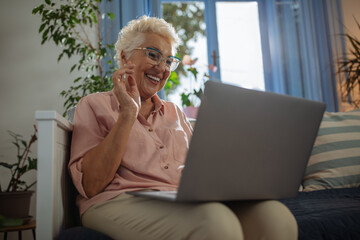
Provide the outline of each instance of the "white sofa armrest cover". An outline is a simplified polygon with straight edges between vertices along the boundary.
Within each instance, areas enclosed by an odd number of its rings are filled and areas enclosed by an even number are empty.
[[[36,199],[37,197],[36,214],[37,224],[36,239],[52,239],[56,238],[61,230],[76,224],[78,213],[74,204],[74,200],[76,193],[68,175],[67,166],[69,159],[71,134],[73,127],[71,123],[55,111],[36,111],[35,116],[38,126],[38,155],[37,186]]]

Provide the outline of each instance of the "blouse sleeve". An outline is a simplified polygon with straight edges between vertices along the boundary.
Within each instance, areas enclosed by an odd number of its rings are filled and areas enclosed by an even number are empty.
[[[76,107],[74,119],[74,124],[72,136],[71,147],[70,160],[68,166],[70,174],[72,178],[73,182],[79,193],[81,195],[85,198],[88,198],[84,190],[82,182],[83,173],[82,172],[82,162],[83,158],[87,152],[99,144],[105,137],[103,135],[98,123],[95,113],[89,102],[87,97],[80,100]]]

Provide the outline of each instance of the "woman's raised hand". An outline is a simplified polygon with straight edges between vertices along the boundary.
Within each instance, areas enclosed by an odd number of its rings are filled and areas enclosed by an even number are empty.
[[[134,114],[134,112],[136,117],[139,112],[141,107],[140,93],[139,93],[136,82],[133,76],[134,70],[135,65],[130,62],[123,66],[113,74],[112,79],[114,87],[114,93],[117,98],[121,108],[121,111],[125,113]]]

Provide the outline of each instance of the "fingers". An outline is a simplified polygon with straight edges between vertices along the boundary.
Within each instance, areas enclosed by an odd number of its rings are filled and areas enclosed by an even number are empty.
[[[113,73],[112,79],[114,87],[114,92],[120,103],[129,97],[137,99],[139,95],[139,91],[138,91],[135,79],[133,75],[134,73],[134,69],[135,65],[133,63],[129,62],[123,66],[118,70]]]
[[[114,93],[117,99],[123,110],[127,109],[130,111],[136,110],[137,114],[141,106],[141,102],[139,93],[136,82],[134,76],[134,71],[135,65],[129,61],[127,64],[123,66],[118,70],[113,73],[112,79],[114,86]]]
[[[130,62],[131,63],[126,64],[118,70],[114,72],[113,77],[112,75],[112,80],[114,84],[115,85],[122,80],[125,81],[128,74],[129,75],[135,74],[134,73],[134,69],[135,65]]]
[[[128,79],[128,84],[131,92],[132,91],[137,90],[137,85],[135,79],[131,76],[130,76],[126,79]]]
[[[128,92],[130,96],[131,96],[133,101],[136,103],[138,111],[140,110],[141,106],[141,100],[139,92],[135,79],[134,80],[133,76],[128,76],[127,81],[128,79],[128,88],[129,88]]]

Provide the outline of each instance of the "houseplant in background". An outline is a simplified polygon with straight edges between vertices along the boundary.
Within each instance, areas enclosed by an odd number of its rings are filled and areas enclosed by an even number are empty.
[[[198,58],[192,59],[189,55],[185,55],[182,61],[183,66],[188,66],[187,71],[191,73],[193,79],[190,79],[190,90],[186,90],[181,93],[181,99],[184,112],[188,118],[192,118],[196,119],[199,106],[201,102],[201,98],[203,94],[204,88],[204,83],[212,78],[205,72],[202,78],[198,83],[198,75],[199,73],[196,67],[192,66],[197,62]],[[214,72],[216,72],[217,68],[215,66],[209,65],[208,68]],[[196,83],[201,84],[196,87]]]
[[[199,90],[196,90],[193,86],[197,81],[197,76],[198,72],[197,68],[193,67],[193,65],[197,62],[198,58],[192,59],[191,59],[190,55],[185,55],[182,61],[183,66],[188,66],[190,67],[186,70],[192,74],[194,81],[190,78],[190,90],[184,91],[186,92],[181,93],[181,99],[184,113],[185,113],[188,118],[191,118],[196,119],[198,110],[198,108],[200,104],[201,95],[203,91],[201,87],[203,86],[200,86]]]
[[[17,150],[16,159],[17,159],[14,163],[4,162],[0,162],[0,166],[4,167],[10,171],[10,178],[8,183],[4,188],[0,184],[0,220],[3,226],[16,225],[20,225],[30,220],[29,213],[30,200],[33,193],[33,191],[28,190],[37,182],[35,181],[29,184],[22,178],[29,171],[37,169],[37,158],[31,157],[31,147],[37,140],[37,129],[34,124],[34,131],[30,138],[27,142],[23,139],[21,135],[8,131],[10,135],[13,139],[12,143],[16,146]]]
[[[353,104],[355,108],[360,108],[360,39],[353,35],[348,33],[344,35],[348,42],[350,43],[351,49],[347,56],[339,60],[339,73],[344,73],[345,77],[345,81],[342,87],[342,92],[345,96],[349,98],[351,103]],[[360,26],[359,22],[355,18],[355,21],[359,30],[360,35]]]
[[[114,44],[105,44],[100,30],[101,22],[106,18],[112,20],[116,17],[113,13],[104,13],[100,11],[100,5],[111,0],[97,0],[93,1],[83,0],[43,0],[43,3],[33,9],[32,14],[41,16],[41,23],[38,32],[42,34],[42,45],[50,41],[61,48],[62,50],[58,57],[59,62],[65,55],[69,58],[78,57],[79,61],[71,67],[70,72],[78,71],[83,76],[75,78],[71,87],[59,94],[65,98],[64,106],[65,110],[64,115],[66,115],[68,109],[73,108],[82,97],[91,93],[112,90],[112,85],[111,76],[116,69],[116,65],[114,59]],[[177,32],[186,32],[186,34],[180,34],[181,42],[178,56],[191,53],[192,48],[188,44],[190,40],[195,40],[200,36],[205,36],[204,13],[198,3],[181,3],[167,4],[163,3],[163,16],[166,21],[173,23]],[[172,73],[164,88],[166,96],[172,93],[180,84],[180,75],[187,74],[181,66],[176,71]],[[181,9],[180,13],[177,8]]]
[[[168,1],[163,1],[161,5],[162,7],[162,17],[168,22],[172,24],[179,36],[180,40],[180,44],[177,49],[177,56],[180,60],[187,55],[191,55],[195,47],[194,43],[205,37],[205,31],[206,27],[204,19],[204,4],[197,1],[188,2],[176,1],[166,2]],[[192,75],[186,68],[187,66],[181,63],[176,70],[172,72],[164,88],[166,99],[176,98],[178,101],[178,94],[181,88]]]
[[[101,21],[105,18],[114,19],[114,14],[111,13],[101,14],[100,9],[101,0],[90,1],[86,0],[61,0],[57,1],[53,0],[44,0],[44,3],[34,8],[32,13],[41,16],[41,24],[38,32],[42,34],[42,40],[41,44],[50,41],[61,47],[62,51],[59,55],[57,60],[60,61],[65,55],[69,58],[76,57],[80,60],[71,67],[70,72],[76,70],[82,73],[83,77],[78,77],[73,81],[73,85],[67,90],[62,91],[60,95],[66,98],[64,103],[65,111],[64,116],[68,109],[75,107],[80,98],[91,93],[112,90],[112,84],[111,77],[116,68],[114,61],[114,44],[104,44],[100,28]],[[111,0],[102,0],[106,2]]]

